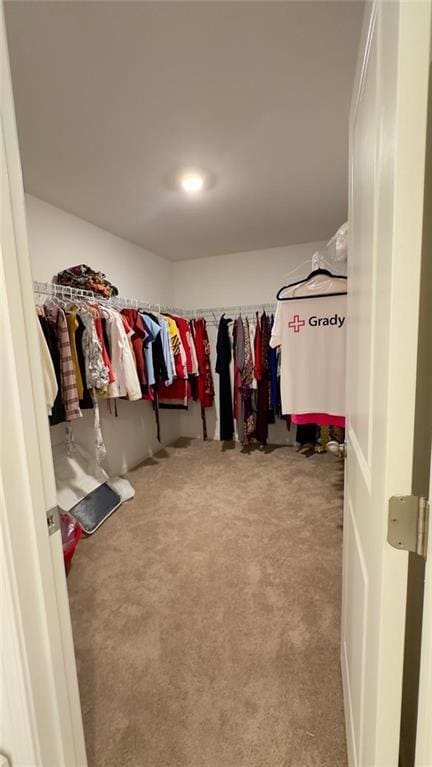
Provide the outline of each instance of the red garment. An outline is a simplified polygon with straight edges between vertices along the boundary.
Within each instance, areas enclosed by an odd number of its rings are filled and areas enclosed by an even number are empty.
[[[191,351],[188,338],[189,328],[189,324],[187,320],[183,318],[171,315],[176,323],[179,330],[180,336],[181,341],[185,352],[186,358],[186,371],[188,375],[192,374],[193,369],[193,365]]]
[[[180,351],[174,352],[175,373],[176,377],[171,385],[167,386],[161,382],[158,387],[158,393],[160,405],[163,409],[165,403],[171,404],[173,407],[186,408],[188,400],[191,396],[191,388],[187,378],[187,362],[188,358],[187,349],[190,357],[190,351],[186,336],[188,327],[186,321],[181,318],[175,317],[172,315],[167,315],[175,321],[179,331],[180,341],[184,349],[186,360],[186,365],[183,363]],[[186,330],[183,323],[186,323]]]
[[[99,315],[94,318],[98,338],[101,345],[102,351],[102,355],[103,361],[106,366],[108,370],[109,376],[109,383],[113,383],[116,379],[107,350],[105,345],[101,319]]]
[[[181,378],[176,378],[170,386],[165,386],[162,382],[158,386],[158,391],[159,401],[162,407],[165,401],[171,402],[171,401],[175,400],[179,407],[186,407],[188,401],[191,397],[191,387],[187,379]]]
[[[306,414],[295,414],[291,415],[291,422],[298,425],[315,424],[322,426],[336,426],[344,428],[346,420],[343,416],[334,415],[322,413],[310,413]]]
[[[133,330],[130,325],[126,317],[120,313],[120,314],[123,324],[126,333],[129,339],[131,338],[131,334],[133,333]]]
[[[198,362],[198,372],[199,372],[197,385],[198,391],[198,398],[205,409],[213,406],[214,398],[214,391],[210,360],[210,346],[206,326],[204,318],[194,319],[193,325],[191,322]]]
[[[141,317],[137,310],[131,309],[124,309],[120,312],[127,320],[128,323],[133,332],[131,339],[134,351],[139,381],[142,385],[146,385],[147,381],[143,346],[144,342],[148,335]]]
[[[135,366],[137,365],[135,351],[132,342],[133,330],[129,323],[127,318],[120,311],[120,315],[130,346]]]
[[[186,377],[186,369],[183,363],[181,355],[179,351],[177,354],[174,354],[175,374],[176,378],[183,380],[186,380],[185,375]]]

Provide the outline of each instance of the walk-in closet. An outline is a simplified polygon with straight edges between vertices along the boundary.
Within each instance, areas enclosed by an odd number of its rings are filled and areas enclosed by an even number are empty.
[[[404,592],[408,564],[400,542],[387,539],[387,498],[409,492],[397,445],[408,444],[409,423],[398,415],[414,406],[415,386],[403,379],[414,366],[416,345],[395,309],[404,286],[413,281],[404,317],[418,315],[420,271],[393,268],[385,228],[398,207],[415,206],[414,186],[392,197],[405,136],[394,128],[414,109],[413,143],[421,149],[426,110],[426,2],[407,20],[403,3],[325,2],[4,2],[18,151],[8,176],[22,174],[24,194],[9,192],[18,267],[7,266],[5,287],[11,339],[23,327],[5,383],[21,403],[31,393],[33,411],[16,408],[27,428],[20,454],[33,450],[34,478],[47,537],[37,550],[45,575],[24,588],[45,594],[46,636],[54,658],[47,686],[45,718],[57,711],[58,735],[37,748],[50,756],[9,762],[25,767],[389,767],[399,746],[399,727],[413,750],[412,719],[400,715],[407,674],[403,645],[405,606],[388,615],[390,583]],[[415,96],[402,71],[417,67]],[[14,442],[4,456],[12,481]],[[378,165],[386,180],[373,200]],[[390,657],[383,653],[384,636],[395,637]],[[398,339],[405,345],[404,370],[399,370]],[[398,50],[417,50],[410,65]],[[413,226],[412,253],[422,253]],[[389,737],[373,735],[376,721]],[[393,397],[389,388],[397,379],[401,391]]]

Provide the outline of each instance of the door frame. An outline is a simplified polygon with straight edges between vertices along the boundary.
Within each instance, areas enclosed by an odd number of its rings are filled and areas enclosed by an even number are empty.
[[[46,512],[56,506],[56,492],[48,421],[46,411],[27,236],[24,194],[8,54],[3,2],[0,11],[2,174],[2,212],[1,307],[2,341],[0,351],[2,370],[7,371],[8,393],[3,395],[1,440],[3,472],[1,486],[1,505],[3,533],[2,580],[4,589],[2,647],[10,652],[2,664],[2,685],[6,693],[2,699],[2,718],[5,728],[0,746],[13,765],[33,764],[48,767],[86,767],[87,763],[60,530],[49,536]]]

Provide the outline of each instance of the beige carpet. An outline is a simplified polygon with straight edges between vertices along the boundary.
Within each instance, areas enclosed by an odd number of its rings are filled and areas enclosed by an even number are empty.
[[[287,446],[243,453],[238,447],[223,450],[221,443],[182,440],[127,475],[136,489],[136,498],[117,511],[92,538],[81,541],[68,579],[89,763],[90,767],[340,767],[346,765],[339,655],[340,622],[342,466],[332,455],[315,455],[308,459]]]

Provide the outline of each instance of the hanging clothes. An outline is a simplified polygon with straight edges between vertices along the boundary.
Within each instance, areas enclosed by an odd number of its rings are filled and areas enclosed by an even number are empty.
[[[154,369],[153,356],[153,343],[161,331],[160,325],[148,315],[140,313],[142,323],[145,330],[145,338],[143,344],[143,351],[147,383],[147,394],[152,395],[153,391],[151,387],[155,386],[156,381]]]
[[[61,391],[60,357],[55,329],[48,321],[44,314],[39,316],[39,322],[43,332],[50,354],[52,360],[56,378],[57,386],[57,394],[52,405],[49,421],[51,426],[65,422],[66,418],[64,405],[62,400]]]
[[[91,396],[90,389],[86,376],[86,372],[85,357],[83,349],[82,337],[85,331],[85,325],[78,313],[76,314],[77,326],[75,333],[75,337],[77,356],[81,379],[83,384],[83,395],[79,402],[81,410],[86,409],[93,409],[93,401]]]
[[[206,438],[205,409],[212,406],[214,395],[210,361],[210,348],[204,319],[196,319],[196,331],[191,322],[182,316],[164,315],[127,307],[121,311],[106,303],[102,305],[94,299],[88,302],[79,297],[79,307],[72,300],[62,299],[62,309],[53,298],[40,312],[39,321],[42,353],[46,358],[47,407],[51,407],[50,424],[59,423],[81,416],[80,406],[94,408],[94,424],[97,461],[101,461],[106,452],[102,434],[99,404],[101,399],[106,399],[111,413],[110,401],[119,398],[151,400],[156,420],[157,436],[160,441],[159,406],[171,408],[187,408],[192,391],[191,383],[200,402],[203,421],[203,434]],[[74,436],[71,428],[66,429],[68,455],[74,448]]]
[[[167,319],[162,315],[158,315],[157,318],[160,328],[160,334],[162,354],[163,356],[166,373],[165,383],[168,387],[173,381],[175,373],[175,364],[173,351],[170,336],[169,325]]]
[[[256,428],[256,414],[253,407],[252,399],[254,370],[251,345],[249,322],[247,317],[243,322],[240,317],[240,321],[243,326],[243,331],[241,338],[244,345],[244,362],[240,377],[240,386],[239,391],[242,404],[241,410],[243,415],[243,441],[247,443],[255,436]]]
[[[188,401],[191,396],[191,390],[188,370],[191,370],[192,361],[190,349],[188,342],[188,333],[189,327],[187,321],[183,318],[174,317],[173,315],[164,314],[169,326],[170,334],[170,342],[172,345],[175,369],[175,377],[173,381],[169,386],[159,387],[159,400],[161,409],[178,409],[187,410],[188,406]]]
[[[256,313],[256,318],[255,325],[252,321],[249,325],[249,330],[250,340],[252,359],[253,371],[252,384],[252,388],[255,392],[258,387],[258,382],[255,373],[256,358],[255,349],[255,341],[258,323],[258,313]]]
[[[268,352],[269,354],[269,366],[270,388],[270,401],[275,415],[280,415],[280,388],[278,370],[278,361],[279,349],[269,346]],[[271,315],[270,330],[272,334],[274,323],[274,315]]]
[[[163,379],[166,373],[161,338],[162,328],[162,324],[160,316],[154,317],[140,309],[140,318],[145,331],[145,339],[143,345],[146,385],[142,387],[143,399],[151,400],[155,417],[157,440],[161,441],[159,410],[159,402],[157,388],[157,382]]]
[[[152,352],[152,358],[153,372],[156,384],[166,384],[170,381],[167,365],[167,359],[164,350],[163,339],[164,333],[169,335],[166,324],[164,326],[164,317],[161,315],[148,312],[144,312],[144,317],[148,317],[157,327],[154,328],[154,337],[151,348]],[[157,332],[157,328],[159,328],[159,332]]]
[[[186,319],[173,315],[172,318],[175,322],[179,330],[181,344],[179,348],[184,350],[184,357],[182,358],[186,376],[192,375],[193,371],[193,358],[191,347],[191,339],[189,323]]]
[[[182,346],[179,329],[174,319],[169,314],[163,314],[169,326],[170,342],[173,356],[174,366],[174,375],[181,378],[184,378],[186,373],[185,368],[186,360],[184,350],[182,352]]]
[[[254,377],[257,383],[261,380],[262,374],[262,365],[261,361],[262,357],[262,338],[261,325],[258,312],[256,312],[256,323],[254,339]]]
[[[205,319],[200,318],[191,322],[191,333],[196,354],[198,375],[196,379],[196,397],[199,401],[201,406],[201,415],[203,427],[203,440],[207,439],[207,426],[205,410],[213,406],[214,400],[214,390],[210,359],[210,345],[207,332]]]
[[[66,318],[69,336],[73,365],[75,374],[78,397],[80,401],[83,399],[84,390],[82,378],[79,366],[78,355],[76,344],[76,330],[78,329],[77,308],[73,308],[66,313]]]
[[[238,438],[240,442],[246,444],[254,437],[256,428],[256,413],[254,405],[255,392],[253,388],[254,368],[249,320],[239,316],[235,321],[233,331],[234,363],[234,413],[236,421]]]
[[[51,415],[53,406],[59,392],[56,373],[48,344],[43,331],[41,322],[38,319],[37,324],[41,356],[45,395],[45,399],[47,408],[48,415]]]
[[[269,317],[264,311],[260,320],[257,324],[257,334],[259,339],[259,343],[255,345],[255,356],[259,355],[259,372],[257,402],[256,437],[258,441],[265,445],[268,438],[268,426],[270,418],[270,392],[269,369],[269,354],[270,326]]]
[[[311,297],[307,300],[300,298],[278,301],[271,341],[272,347],[281,346],[281,380],[282,410],[283,414],[325,413],[345,416],[345,368],[346,346],[346,294],[340,295]]]
[[[129,325],[133,332],[131,339],[135,357],[138,376],[141,385],[144,386],[147,384],[146,372],[144,358],[144,344],[146,339],[147,333],[140,315],[136,309],[124,309],[120,312],[127,320]]]
[[[109,310],[107,327],[110,340],[110,345],[112,356],[111,363],[115,377],[115,381],[109,384],[108,397],[128,397],[129,400],[137,400],[142,398],[141,388],[134,356],[130,343],[130,335],[134,333],[127,322],[126,318],[117,312]],[[130,331],[127,333],[124,322]],[[106,374],[108,378],[108,372]]]
[[[109,383],[109,372],[107,367],[104,362],[102,354],[102,348],[99,340],[93,315],[89,309],[83,309],[78,313],[84,325],[84,331],[82,337],[82,347],[84,355],[87,386],[91,389],[106,391]]]
[[[238,439],[242,444],[245,440],[244,421],[244,402],[241,393],[241,381],[243,369],[245,362],[244,328],[242,318],[238,317],[234,322],[233,329],[233,345],[234,367],[234,418],[236,422]]]
[[[229,334],[229,326],[232,320],[225,318],[224,313],[220,318],[218,330],[216,349],[217,354],[216,363],[216,372],[219,376],[220,438],[223,441],[232,441],[234,434],[233,406],[232,401],[231,386],[230,365],[232,357],[231,342]]]
[[[110,358],[107,347],[105,343],[104,333],[103,332],[102,319],[100,315],[100,309],[97,307],[93,307],[95,310],[94,321],[97,335],[101,349],[102,357],[103,362],[107,370],[108,374],[108,382],[112,384],[115,380],[115,375],[113,371]]]
[[[160,402],[161,408],[180,409],[188,409],[188,400],[192,397],[191,379],[194,375],[194,356],[191,345],[192,340],[189,323],[187,319],[174,315],[163,315],[169,320],[171,328],[173,322],[177,330],[179,335],[174,334],[175,344],[177,351],[174,355],[176,368],[177,378],[170,386],[161,391],[160,396]]]
[[[192,375],[198,377],[199,375],[199,368],[198,355],[196,347],[195,337],[193,325],[193,319],[188,324],[188,333],[187,337],[191,352],[192,364]],[[207,337],[207,331],[205,327],[205,334]]]
[[[82,414],[80,409],[73,362],[65,313],[61,307],[54,305],[50,305],[45,308],[46,315],[49,323],[54,327],[57,339],[60,361],[60,370],[61,392],[62,399],[65,411],[65,417],[67,421],[71,421],[81,417]]]
[[[209,408],[213,406],[214,402],[214,389],[210,358],[210,343],[208,337],[206,323],[205,319],[199,318],[193,321],[193,336],[195,343],[198,367],[198,398],[205,408]]]
[[[95,452],[98,463],[102,462],[107,452],[101,427],[98,395],[106,396],[110,383],[110,370],[104,361],[101,344],[96,325],[96,320],[99,316],[99,309],[89,306],[80,310],[78,315],[84,327],[81,338],[82,350],[84,358],[85,372],[85,381],[90,393],[94,411]],[[68,432],[68,442],[73,443],[73,435]]]

